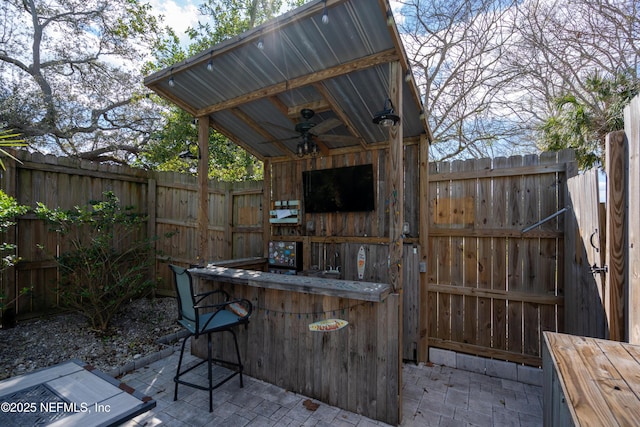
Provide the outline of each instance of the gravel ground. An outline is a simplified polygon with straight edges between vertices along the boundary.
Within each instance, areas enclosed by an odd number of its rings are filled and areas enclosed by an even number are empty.
[[[0,379],[15,376],[72,359],[78,359],[94,366],[104,372],[108,373],[126,364],[163,349],[167,346],[156,341],[161,338],[173,334],[181,329],[176,323],[177,312],[175,298],[145,299],[135,301],[123,308],[113,321],[111,330],[106,334],[100,335],[90,330],[85,319],[77,314],[64,314],[17,323],[16,327],[9,329],[0,329]]]

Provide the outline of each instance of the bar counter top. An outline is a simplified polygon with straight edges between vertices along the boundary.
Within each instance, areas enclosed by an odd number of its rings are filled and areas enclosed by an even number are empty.
[[[330,278],[313,277],[296,275],[289,275],[242,269],[229,268],[211,264],[206,267],[200,267],[188,269],[192,276],[207,280],[211,280],[234,284],[239,284],[262,288],[272,289],[322,295],[376,302],[382,302],[391,292],[390,284],[345,280],[341,280]]]

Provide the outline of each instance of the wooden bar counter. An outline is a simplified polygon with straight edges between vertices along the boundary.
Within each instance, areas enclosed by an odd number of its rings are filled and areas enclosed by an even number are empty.
[[[545,332],[544,337],[543,362],[544,372],[544,426],[640,426],[640,346],[615,341]]]
[[[392,294],[389,284],[352,281],[279,274],[209,265],[205,268],[193,268],[189,270],[193,277],[196,291],[223,289],[234,297],[248,298],[253,304],[254,310],[247,329],[241,328],[237,331],[246,374],[289,390],[388,424],[397,425],[401,420],[401,375],[400,334],[402,325],[399,294]],[[310,331],[309,324],[325,319],[338,319],[348,321],[348,326],[329,332]],[[232,354],[232,340],[229,335],[215,343],[216,356]],[[206,358],[206,339],[199,339],[192,347],[192,353]]]

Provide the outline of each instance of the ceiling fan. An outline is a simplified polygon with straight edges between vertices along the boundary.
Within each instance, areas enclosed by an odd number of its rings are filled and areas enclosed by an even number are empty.
[[[317,155],[319,150],[318,145],[315,140],[316,138],[327,141],[340,138],[344,139],[344,136],[336,135],[325,135],[325,133],[341,125],[341,121],[335,118],[331,118],[318,123],[312,122],[311,120],[315,113],[312,109],[304,108],[300,111],[301,120],[295,126],[293,130],[300,135],[287,139],[294,139],[301,138],[296,148],[296,154],[301,157],[308,154]],[[267,124],[282,128],[284,127],[271,123]],[[286,128],[287,132],[292,129]]]
[[[301,141],[297,144],[296,154],[301,157],[307,154],[318,155],[318,147],[312,136],[317,134],[316,132],[312,132],[317,125],[309,120],[316,114],[313,110],[307,108],[301,109],[301,115],[303,120],[295,125],[295,131],[301,134]]]

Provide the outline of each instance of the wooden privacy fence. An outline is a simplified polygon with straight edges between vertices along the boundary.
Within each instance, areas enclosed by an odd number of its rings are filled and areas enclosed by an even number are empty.
[[[543,330],[562,331],[564,321],[564,294],[565,248],[563,243],[567,177],[576,173],[573,151],[563,151],[531,156],[434,163],[429,167],[429,221],[427,327],[430,346],[534,365],[540,365]]]
[[[0,183],[4,191],[17,199],[20,204],[35,207],[37,202],[43,202],[47,207],[69,209],[79,205],[87,205],[89,201],[102,199],[105,191],[113,191],[123,205],[135,207],[137,212],[148,215],[147,236],[162,236],[171,231],[172,237],[157,241],[157,248],[161,253],[157,260],[154,275],[161,279],[158,293],[173,294],[171,277],[163,262],[168,259],[178,263],[196,263],[200,257],[207,261],[263,255],[262,182],[225,183],[209,181],[208,251],[204,254],[197,253],[200,236],[196,236],[197,208],[197,186],[195,177],[182,174],[147,171],[125,167],[19,152],[18,157],[23,163],[7,162],[8,169],[0,176]],[[3,237],[3,241],[16,243],[21,261],[17,267],[0,274],[0,285],[6,297],[5,301],[12,301],[21,289],[30,288],[31,292],[18,298],[13,304],[18,314],[43,311],[58,305],[58,295],[56,291],[57,270],[52,257],[64,248],[64,241],[31,213],[19,218],[17,225]]]
[[[569,190],[573,208],[576,234],[567,234],[567,246],[576,247],[575,260],[569,275],[572,279],[571,287],[567,287],[566,298],[572,302],[572,309],[567,316],[566,333],[640,344],[640,238],[640,147],[640,97],[635,97],[624,110],[625,129],[608,134],[605,141],[606,203],[601,203],[598,196],[600,174],[595,168],[569,180]]]
[[[415,242],[405,247],[405,264],[417,272],[418,260],[426,253],[427,287],[422,289],[416,274],[405,273],[403,326],[406,358],[415,358],[415,345],[426,332],[429,346],[535,365],[540,363],[542,331],[547,330],[601,336],[608,323],[632,322],[637,313],[629,308],[634,297],[636,274],[630,261],[620,265],[638,245],[624,243],[640,235],[633,214],[626,219],[609,215],[608,222],[629,223],[630,232],[612,231],[607,239],[609,273],[599,285],[591,271],[593,250],[585,242],[603,240],[602,236],[591,237],[594,224],[604,223],[590,214],[596,212],[594,191],[585,196],[589,174],[574,178],[574,184],[567,183],[576,173],[573,152],[565,151],[532,156],[476,160],[429,164],[428,185],[428,248],[416,248]],[[124,205],[132,205],[148,216],[147,234],[161,236],[171,231],[172,237],[158,241],[157,248],[164,254],[157,259],[154,274],[161,279],[160,294],[174,293],[165,260],[185,264],[264,255],[264,215],[262,182],[232,183],[209,182],[207,250],[204,256],[197,252],[201,240],[197,232],[197,178],[173,173],[159,173],[19,152],[23,164],[10,162],[0,178],[2,188],[24,205],[35,206],[36,201],[67,209],[101,198],[104,191],[113,190]],[[55,287],[57,272],[52,258],[65,244],[31,213],[22,217],[3,241],[16,243],[22,261],[17,268],[3,273],[0,284],[8,300],[14,299],[20,289],[31,287],[32,291],[13,304],[19,314],[42,311],[58,305]],[[344,255],[372,239],[344,236],[344,242],[330,240]],[[418,197],[409,190],[407,211],[417,213],[406,216],[416,230]],[[627,174],[622,181],[632,189],[623,190],[640,200],[640,173],[636,173],[636,185]],[[617,200],[608,205],[625,213],[625,202]],[[309,238],[308,246],[326,240],[321,236]],[[569,198],[571,185],[580,197]],[[639,143],[631,143],[630,149],[640,152]],[[608,238],[615,235],[622,241],[612,244]],[[572,302],[568,308],[563,304],[567,296]],[[628,160],[638,163],[638,153]],[[620,273],[612,277],[612,265]],[[346,275],[356,274],[345,267]],[[611,161],[622,161],[612,154]],[[612,170],[626,170],[623,165]]]

